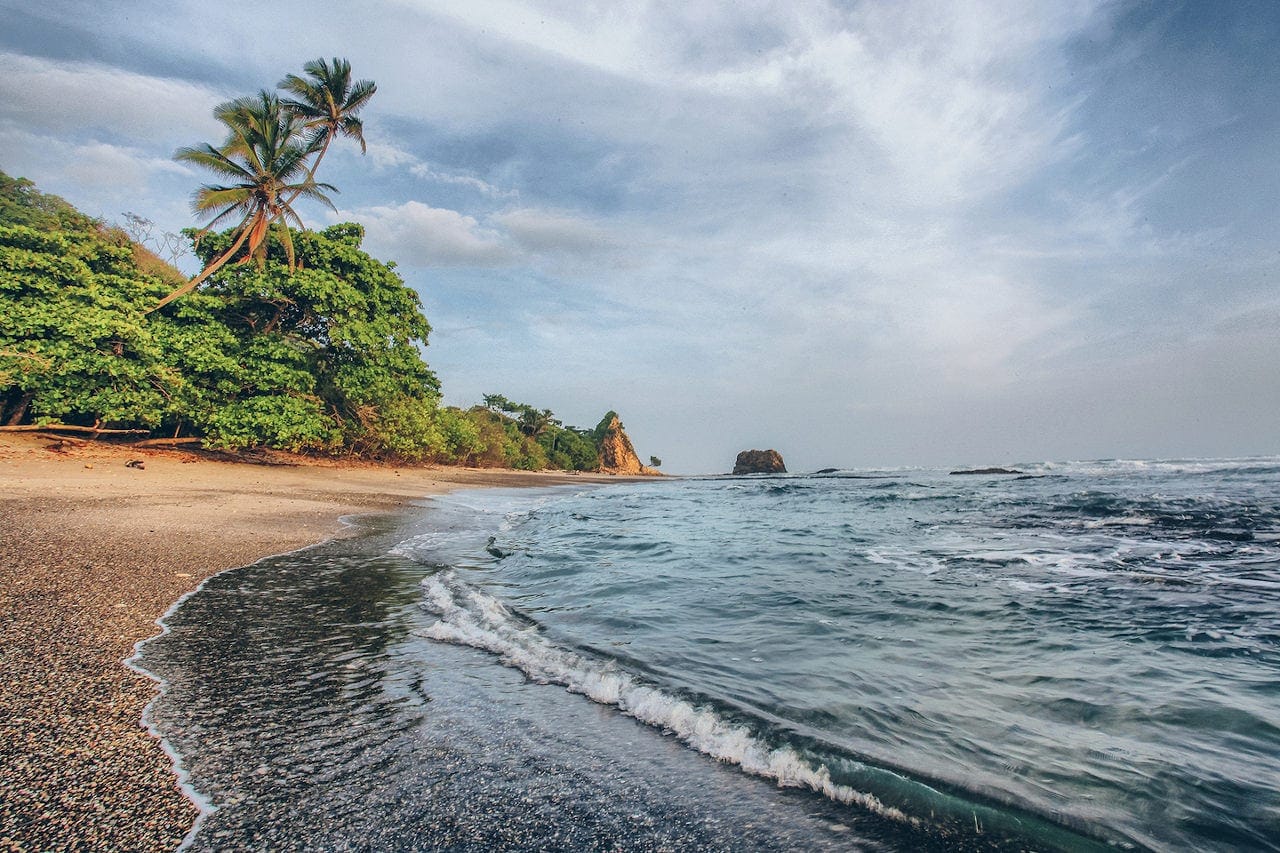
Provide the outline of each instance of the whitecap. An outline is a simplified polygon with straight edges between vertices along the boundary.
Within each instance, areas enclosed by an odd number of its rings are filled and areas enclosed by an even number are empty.
[[[445,571],[424,579],[425,605],[440,618],[422,632],[429,638],[488,651],[537,682],[559,684],[598,703],[616,707],[624,713],[671,734],[698,751],[757,776],[774,780],[781,787],[805,788],[842,804],[855,804],[884,817],[918,826],[920,820],[884,803],[874,795],[834,781],[827,766],[815,764],[788,747],[772,747],[743,726],[728,721],[712,709],[696,705],[644,683],[612,662],[597,661],[554,645],[539,633],[537,626],[515,617],[502,602],[462,583],[454,571]]]

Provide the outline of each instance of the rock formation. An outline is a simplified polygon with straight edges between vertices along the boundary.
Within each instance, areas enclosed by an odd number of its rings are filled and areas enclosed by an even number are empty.
[[[734,475],[761,473],[786,473],[786,469],[781,455],[773,449],[763,450],[745,450],[738,454],[733,471]]]
[[[1009,469],[998,467],[989,467],[987,468],[956,470],[950,472],[951,475],[1018,475],[1024,472],[1014,469]]]
[[[619,419],[615,414],[609,423],[599,443],[600,473],[613,474],[653,476],[663,476],[660,472],[641,463],[628,436],[627,436]]]

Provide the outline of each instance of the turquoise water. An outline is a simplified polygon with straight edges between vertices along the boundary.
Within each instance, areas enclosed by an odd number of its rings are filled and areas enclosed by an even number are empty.
[[[192,769],[192,783],[225,807],[208,819],[201,841],[311,838],[310,847],[378,828],[390,848],[705,849],[1280,849],[1280,459],[1106,463],[1020,466],[1027,477],[953,476],[938,470],[855,471],[820,475],[667,481],[533,493],[469,492],[434,500],[430,514],[391,523],[355,544],[285,557],[217,578],[169,619],[172,634],[146,648],[143,663],[171,683],[154,716]],[[325,836],[299,801],[331,817]],[[275,769],[296,766],[302,754],[305,771],[281,780]],[[505,738],[502,761],[489,764],[493,740]],[[322,766],[346,768],[317,781]]]

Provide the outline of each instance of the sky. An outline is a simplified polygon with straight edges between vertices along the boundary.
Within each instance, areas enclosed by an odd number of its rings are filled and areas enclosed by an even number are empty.
[[[188,201],[206,175],[171,159],[177,147],[222,140],[213,106],[275,84],[313,58],[343,56],[379,90],[363,114],[368,152],[347,141],[326,157],[319,178],[338,186],[337,211],[301,207],[310,228],[351,220],[365,225],[365,247],[419,292],[433,328],[426,354],[450,404],[469,406],[492,392],[550,409],[568,423],[590,427],[610,408],[619,412],[642,458],[657,454],[671,473],[725,472],[743,448],[777,448],[793,472],[825,467],[1004,464],[1048,460],[1280,454],[1280,33],[1280,3],[1073,0],[821,2],[538,2],[534,0],[369,0],[363,3],[0,0],[0,168],[111,222],[129,211],[154,221],[158,232],[197,225]]]

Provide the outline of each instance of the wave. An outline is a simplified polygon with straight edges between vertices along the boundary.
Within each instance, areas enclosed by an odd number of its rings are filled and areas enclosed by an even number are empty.
[[[768,733],[770,725],[746,712],[743,719],[656,686],[607,655],[562,647],[545,638],[540,624],[463,581],[457,569],[444,569],[422,581],[424,608],[439,618],[417,633],[430,639],[487,651],[539,684],[555,684],[670,734],[694,750],[786,788],[804,789],[839,804],[860,808],[911,833],[923,832],[935,840],[983,839],[993,849],[1051,849],[1076,850],[1133,849],[1134,845],[1122,836],[1103,844],[1086,823],[1059,813],[1051,821],[1002,796],[986,803],[978,793],[918,777],[905,769],[868,763],[851,753],[805,734]]]
[[[921,821],[871,794],[835,781],[828,766],[808,760],[788,746],[771,746],[744,726],[736,724],[709,708],[701,707],[649,685],[610,662],[602,662],[554,645],[538,632],[537,625],[512,613],[503,603],[461,582],[454,571],[443,571],[424,580],[425,606],[440,618],[422,632],[431,639],[488,650],[539,683],[554,683],[674,735],[693,749],[785,787],[806,788],[836,802],[857,805],[883,817],[918,827]]]
[[[1163,459],[1110,459],[1014,463],[1013,467],[1040,474],[1052,473],[1091,477],[1101,477],[1133,475],[1212,475],[1245,476],[1269,475],[1280,472],[1280,456],[1252,456],[1250,457]]]

